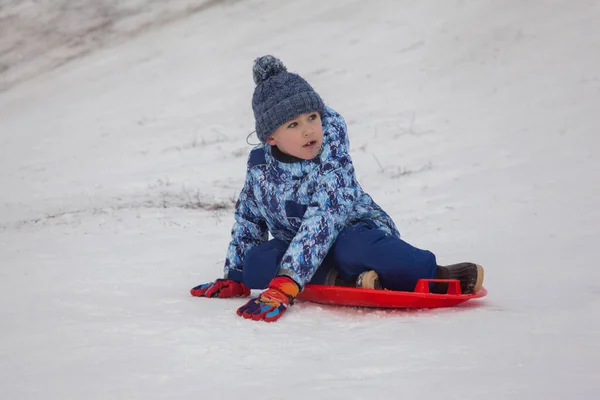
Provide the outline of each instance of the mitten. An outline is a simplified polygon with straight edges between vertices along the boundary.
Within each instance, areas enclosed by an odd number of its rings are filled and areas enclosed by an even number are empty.
[[[266,322],[272,322],[277,320],[286,312],[288,307],[293,304],[293,301],[299,292],[299,286],[290,278],[286,276],[280,276],[273,279],[269,284],[268,289],[263,292],[258,298],[251,300],[237,310],[237,314],[243,318],[255,320],[263,320]]]
[[[221,298],[242,297],[246,297],[250,295],[250,290],[247,286],[240,282],[226,279],[218,279],[214,282],[208,283],[197,286],[191,289],[190,292],[192,296],[203,297],[217,297]]]

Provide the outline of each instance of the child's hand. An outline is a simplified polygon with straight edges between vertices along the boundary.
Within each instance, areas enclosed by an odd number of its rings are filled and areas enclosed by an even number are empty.
[[[270,283],[268,289],[263,292],[260,297],[251,300],[237,310],[237,314],[243,318],[255,320],[263,320],[266,322],[273,322],[277,320],[286,312],[288,307],[292,304],[299,291],[299,287],[290,277],[280,276],[273,279]]]
[[[191,296],[204,297],[217,297],[221,298],[242,297],[246,297],[250,295],[250,290],[247,286],[240,282],[226,279],[218,279],[214,282],[208,283],[197,286],[190,290]]]

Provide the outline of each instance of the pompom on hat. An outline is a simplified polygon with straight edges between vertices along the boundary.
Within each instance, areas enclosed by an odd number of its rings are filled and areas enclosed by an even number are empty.
[[[322,114],[325,107],[321,98],[305,80],[296,74],[288,72],[286,66],[276,57],[269,55],[265,55],[254,60],[253,71],[253,78],[256,85],[252,100],[252,107],[254,112],[256,133],[260,141],[264,143],[275,130],[284,123],[304,113],[317,111]]]

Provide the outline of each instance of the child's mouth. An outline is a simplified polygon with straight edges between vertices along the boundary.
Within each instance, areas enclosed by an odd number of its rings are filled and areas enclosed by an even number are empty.
[[[303,147],[310,148],[314,147],[315,146],[317,142],[316,140],[311,140],[313,141],[310,141],[303,146]]]

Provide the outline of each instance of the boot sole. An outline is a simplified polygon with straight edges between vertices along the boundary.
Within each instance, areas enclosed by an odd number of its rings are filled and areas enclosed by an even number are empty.
[[[484,274],[484,270],[482,266],[478,264],[475,264],[477,268],[477,279],[475,285],[473,289],[473,293],[477,293],[482,287],[483,286]]]
[[[360,286],[356,285],[364,289],[381,289],[381,285],[380,284],[378,275],[375,271],[371,270],[364,274],[362,278],[362,285]]]

